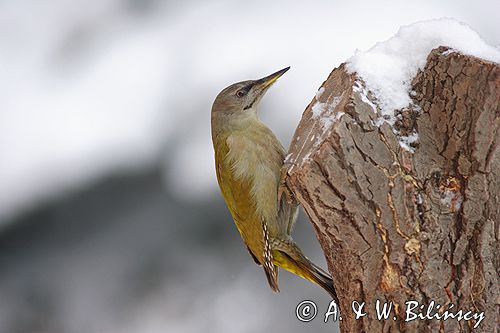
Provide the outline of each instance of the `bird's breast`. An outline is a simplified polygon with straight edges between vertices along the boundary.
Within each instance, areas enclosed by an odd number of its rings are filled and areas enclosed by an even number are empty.
[[[226,159],[229,166],[235,178],[251,182],[250,193],[257,213],[263,220],[268,221],[271,226],[277,217],[277,191],[281,167],[283,162],[283,151],[279,142],[274,136],[270,137],[265,133],[258,133],[251,135],[243,133],[247,135],[235,135],[228,137],[227,141],[229,149]]]

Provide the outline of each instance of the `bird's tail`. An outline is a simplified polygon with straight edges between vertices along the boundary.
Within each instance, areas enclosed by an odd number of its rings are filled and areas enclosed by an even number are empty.
[[[299,247],[292,241],[279,241],[274,243],[273,250],[273,255],[274,263],[292,273],[310,281],[320,286],[329,293],[332,298],[339,304],[338,298],[335,290],[331,276],[329,274],[313,263],[306,257],[302,253]]]

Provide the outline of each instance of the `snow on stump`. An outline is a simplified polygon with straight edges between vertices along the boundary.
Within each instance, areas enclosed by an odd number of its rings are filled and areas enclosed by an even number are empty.
[[[283,189],[292,193],[304,208],[314,227],[328,263],[340,299],[342,312],[341,332],[496,332],[500,326],[499,315],[500,295],[499,291],[500,157],[499,149],[500,135],[500,67],[498,63],[482,59],[445,47],[438,47],[425,54],[424,62],[393,69],[406,71],[406,81],[384,77],[377,83],[377,73],[364,72],[361,60],[366,54],[357,55],[331,73],[305,111],[293,138],[284,168]],[[377,320],[377,299],[381,308],[392,304],[391,312],[385,320]],[[367,315],[355,320],[352,301],[365,302],[363,311]],[[388,43],[394,51],[394,38],[404,43],[401,31]],[[455,318],[443,319],[445,313],[455,314]]]

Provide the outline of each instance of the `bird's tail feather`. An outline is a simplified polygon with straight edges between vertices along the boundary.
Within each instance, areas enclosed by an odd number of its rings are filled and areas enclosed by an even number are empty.
[[[267,269],[264,269],[265,274],[270,287],[274,292],[280,292],[278,281],[277,276],[278,278],[278,269],[279,268],[275,267],[275,277],[271,271]]]
[[[291,272],[320,286],[329,293],[332,298],[339,304],[338,298],[330,275],[313,263],[306,257],[302,253],[298,246],[292,242],[282,242],[281,244],[273,253],[275,264]]]

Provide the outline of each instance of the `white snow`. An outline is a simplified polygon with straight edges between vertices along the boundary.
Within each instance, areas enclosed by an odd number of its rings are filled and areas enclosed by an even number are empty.
[[[374,112],[377,112],[377,108],[375,104],[373,104],[371,100],[366,96],[368,96],[368,92],[366,88],[366,87],[363,86],[361,82],[357,81],[356,81],[353,87],[354,92],[358,92],[363,102],[370,106]]]
[[[310,160],[311,152],[312,151],[308,151],[304,157],[302,159],[301,164],[305,164],[304,163]]]
[[[341,112],[334,113],[336,107],[341,100],[341,96],[333,96],[330,101],[330,97],[326,102],[321,102],[317,101],[312,107],[312,112],[314,118],[320,117],[320,122],[323,128],[323,133],[329,130],[332,124],[338,120],[345,113]]]
[[[402,148],[408,151],[413,152],[414,152],[414,148],[410,145],[413,143],[417,141],[419,137],[418,134],[419,133],[414,132],[407,136],[400,136],[399,139],[399,143]]]
[[[325,110],[325,103],[320,102],[316,102],[312,107],[313,118],[314,117],[319,117]]]
[[[418,192],[417,195],[417,204],[420,205],[423,203],[423,198],[420,192]]]
[[[329,130],[333,124],[339,120],[345,113],[343,112],[338,112],[333,115],[334,116],[331,115],[324,117],[321,118],[320,121],[322,125],[324,130]]]
[[[325,89],[324,87],[320,87],[317,92],[316,95],[316,99],[319,100],[319,99],[322,95],[324,93]]]
[[[451,18],[444,18],[418,22],[407,26],[401,27],[395,36],[384,42],[378,43],[367,51],[359,52],[348,60],[348,69],[352,72],[356,72],[365,81],[367,89],[375,94],[382,116],[386,116],[386,121],[393,125],[395,120],[393,116],[395,110],[404,108],[409,106],[411,102],[409,95],[412,80],[418,70],[425,66],[426,59],[431,50],[440,46],[447,46],[464,54],[471,55],[491,61],[500,62],[500,51],[489,45],[471,28],[465,24]]]
[[[441,200],[440,200],[442,204],[451,208],[455,211],[457,211],[460,209],[463,202],[463,198],[460,192],[450,191],[452,190],[446,190],[441,195]]]
[[[270,1],[242,2],[236,6],[230,1],[202,2],[144,2],[158,4],[153,14],[135,15],[128,8],[136,2],[121,0],[87,1],[26,1],[6,0],[0,2],[0,68],[0,161],[0,225],[10,216],[53,197],[62,196],[118,169],[141,168],[163,156],[158,151],[166,146],[170,148],[164,173],[167,185],[178,196],[189,200],[210,195],[217,189],[210,138],[210,107],[214,97],[222,88],[236,81],[261,77],[287,65],[293,67],[269,92],[262,102],[261,113],[264,122],[272,128],[286,146],[313,91],[331,70],[353,54],[356,48],[365,49],[392,34],[399,26],[425,18],[452,15],[470,23],[494,44],[500,43],[496,27],[498,3],[492,0],[469,2],[421,0],[418,4],[394,1],[385,7],[376,2],[365,2],[361,12],[357,2],[323,2],[316,4],[314,16],[303,16],[311,5],[305,2]],[[359,24],[352,25],[352,17],[344,13],[355,13]],[[335,33],[347,26],[351,26],[349,34]],[[214,17],[225,18],[214,23]]]
[[[449,49],[443,52],[442,53],[443,56],[446,56],[452,53],[454,53],[458,51],[453,49]]]
[[[344,95],[338,96],[328,97],[325,102],[319,102],[318,94],[316,98],[317,100],[311,109],[313,118],[318,118],[318,123],[321,124],[321,129],[317,138],[314,133],[315,131],[315,126],[313,126],[307,136],[313,143],[313,147],[302,159],[300,165],[310,160],[311,155],[311,151],[318,147],[324,140],[325,136],[329,135],[332,125],[340,119],[345,113],[343,112],[335,112],[335,109]],[[298,153],[295,155],[299,155],[306,145],[305,141]],[[321,94],[325,91],[323,87],[317,91]],[[296,161],[291,162],[295,163]]]
[[[269,92],[262,102],[261,115],[286,145],[314,91],[331,70],[353,54],[355,48],[365,49],[392,34],[399,26],[425,18],[452,15],[470,23],[494,44],[499,45],[498,22],[499,2],[491,0],[395,1],[382,5],[375,1],[362,3],[364,11],[359,10],[360,2],[323,1],[314,4],[314,15],[303,15],[312,7],[308,2],[272,1],[239,2],[229,1],[136,1],[114,0],[92,1],[5,0],[0,3],[0,125],[0,228],[9,213],[20,213],[49,196],[61,196],[119,168],[141,166],[145,160],[155,160],[156,151],[166,143],[176,149],[169,151],[165,174],[169,188],[190,201],[199,196],[219,197],[214,169],[213,152],[210,141],[210,107],[214,97],[223,87],[238,80],[257,78],[288,65],[293,66]],[[207,322],[218,332],[235,332],[234,323],[241,332],[262,331],[273,319],[274,312],[261,311],[254,317],[241,315],[240,307],[226,311],[236,297],[250,304],[256,302],[245,291],[262,284],[262,276],[250,266],[241,276],[250,277],[252,282],[239,282],[221,291],[237,293],[224,295],[216,287],[214,293],[201,288],[194,305],[179,316],[181,305],[186,304],[185,284],[169,286],[167,298],[161,291],[133,306],[133,313],[119,312],[122,307],[98,305],[86,307],[89,297],[80,297],[80,289],[65,288],[59,299],[68,310],[56,318],[63,332],[69,326],[79,333],[78,323],[92,322],[85,332],[130,333],[176,331],[188,333],[207,330]],[[12,321],[3,309],[17,308],[3,299],[0,311],[0,331],[6,331],[5,324]],[[128,15],[128,7],[158,5],[152,18],[146,13]],[[258,297],[259,301],[271,294],[263,288]],[[5,283],[1,295],[12,294]],[[357,24],[352,24],[353,17],[345,13],[356,13]],[[341,33],[346,26],[350,26],[349,33]],[[238,321],[227,321],[228,315]]]

